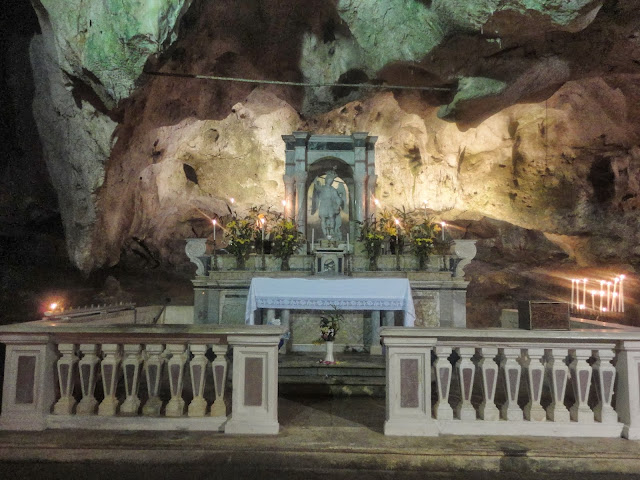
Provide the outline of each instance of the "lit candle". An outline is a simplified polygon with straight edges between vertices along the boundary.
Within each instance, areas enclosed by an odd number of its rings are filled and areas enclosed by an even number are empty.
[[[606,299],[607,310],[610,310],[611,306],[611,288],[612,282],[608,281],[610,282],[607,282],[607,301]]]
[[[624,313],[625,309],[624,308],[624,301],[623,282],[624,278],[625,280],[625,275],[621,273],[620,278],[620,300],[619,298],[620,306],[620,312]]]
[[[617,292],[613,292],[612,297],[612,309],[611,307],[612,312],[618,312],[618,294]]]
[[[603,306],[604,290],[601,289],[600,292],[600,311],[603,311]]]
[[[595,310],[595,298],[596,292],[595,290],[591,290],[592,308],[592,310]]]
[[[217,219],[213,219],[212,221],[213,227],[213,238],[215,244],[216,238],[216,229]]]
[[[315,233],[315,229],[312,229],[312,241],[311,243],[313,247],[314,244],[314,239]]]
[[[586,279],[583,279],[583,300],[582,302],[583,308],[586,304],[586,293],[587,289],[586,287],[588,279],[584,278]]]
[[[378,199],[374,197],[374,203],[376,206],[376,207],[380,206],[380,203]]]
[[[349,233],[347,233],[347,251],[349,251],[349,247],[350,243]]]
[[[266,221],[264,217],[262,217],[261,216],[260,221],[262,225],[262,240],[264,243],[265,237],[265,225]]]
[[[575,284],[576,280],[575,279],[571,279],[571,304],[570,302],[571,308],[573,308],[575,297]]]
[[[400,227],[400,223],[398,219],[395,219],[396,229],[396,251],[399,251],[399,243],[398,236]]]
[[[442,229],[442,241],[446,240],[445,239],[445,228],[446,224],[443,220],[441,223]]]

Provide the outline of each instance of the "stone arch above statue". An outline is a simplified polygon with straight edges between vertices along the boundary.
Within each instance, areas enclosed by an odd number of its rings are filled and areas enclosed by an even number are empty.
[[[376,184],[375,159],[375,144],[377,137],[369,136],[367,132],[357,132],[350,135],[316,135],[302,131],[297,131],[292,134],[281,136],[285,142],[285,213],[287,217],[295,219],[299,231],[308,236],[312,228],[317,235],[318,239],[331,237],[336,240],[343,240],[345,233],[357,234],[355,224],[375,214],[375,205],[373,201]]]

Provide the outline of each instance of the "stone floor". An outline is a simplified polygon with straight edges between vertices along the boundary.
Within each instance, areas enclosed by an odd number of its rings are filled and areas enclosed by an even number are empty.
[[[279,401],[280,434],[276,436],[235,436],[212,433],[179,431],[132,433],[128,432],[48,431],[38,433],[0,432],[0,478],[76,479],[185,478],[326,479],[426,479],[454,478],[475,479],[640,479],[640,443],[621,439],[553,439],[529,437],[464,437],[446,436],[435,438],[385,437],[382,432],[385,414],[384,399],[368,397],[312,397],[280,396]]]

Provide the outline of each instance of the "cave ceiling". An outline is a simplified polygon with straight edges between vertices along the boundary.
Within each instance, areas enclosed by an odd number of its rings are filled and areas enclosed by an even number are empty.
[[[640,229],[637,218],[640,195],[640,1],[562,0],[479,0],[460,2],[441,0],[266,0],[260,1],[202,0],[116,1],[81,0],[33,0],[41,31],[32,38],[29,51],[35,86],[33,110],[45,160],[58,197],[70,259],[84,272],[117,263],[132,244],[143,245],[150,256],[169,265],[184,263],[184,238],[209,234],[207,216],[225,213],[228,197],[235,197],[239,207],[279,205],[283,194],[284,144],[280,136],[299,129],[335,135],[363,131],[377,136],[378,197],[388,206],[414,208],[427,201],[437,218],[462,222],[488,218],[538,232],[542,239],[580,265],[608,262],[633,265],[640,259]],[[369,84],[378,88],[299,86],[216,81],[194,75],[330,84]],[[415,89],[388,88],[395,85],[420,87]]]

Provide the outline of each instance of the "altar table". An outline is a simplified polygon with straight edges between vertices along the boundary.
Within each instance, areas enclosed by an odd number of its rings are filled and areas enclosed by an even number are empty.
[[[259,277],[252,279],[247,300],[245,315],[245,323],[253,326],[255,310],[259,308],[289,310],[293,309],[312,310],[344,310],[387,311],[400,310],[404,312],[404,326],[413,327],[415,322],[415,312],[409,280],[405,278],[390,278],[360,279],[346,278],[327,279],[273,278]]]

